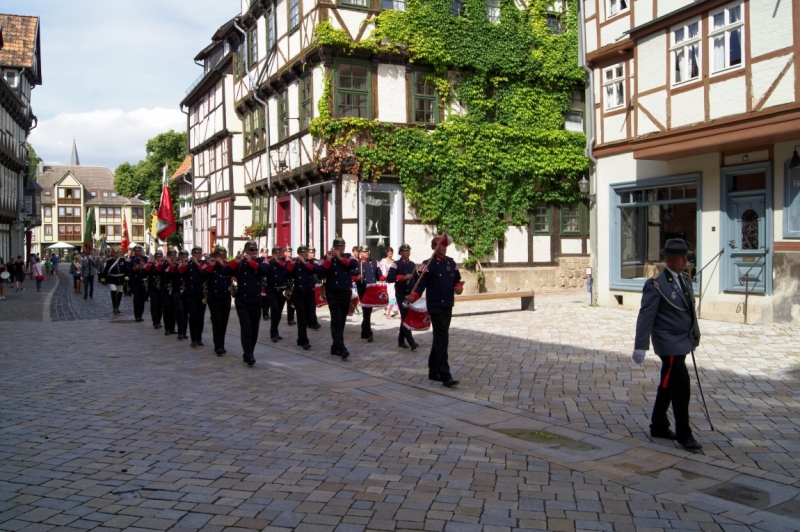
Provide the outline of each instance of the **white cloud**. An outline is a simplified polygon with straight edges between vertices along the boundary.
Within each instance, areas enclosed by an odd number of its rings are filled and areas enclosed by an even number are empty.
[[[118,165],[126,161],[134,164],[145,157],[145,146],[147,141],[158,134],[169,130],[186,131],[186,116],[180,110],[157,107],[150,109],[142,108],[130,111],[124,111],[120,109],[109,109],[78,113],[61,113],[49,119],[41,120],[37,128],[33,130],[29,140],[37,154],[48,164],[69,164],[73,138],[76,140],[81,165],[107,166],[113,171]]]

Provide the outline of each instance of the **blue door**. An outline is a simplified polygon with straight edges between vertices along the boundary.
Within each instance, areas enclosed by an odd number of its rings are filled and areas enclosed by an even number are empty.
[[[731,197],[729,201],[729,217],[732,234],[728,244],[729,276],[727,290],[766,293],[767,262],[766,252],[767,248],[766,235],[766,199],[764,194]]]

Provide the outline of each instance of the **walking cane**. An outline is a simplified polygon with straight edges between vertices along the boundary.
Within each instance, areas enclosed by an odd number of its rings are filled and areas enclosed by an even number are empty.
[[[701,398],[704,408],[706,417],[709,423],[711,431],[715,430],[713,426],[705,399],[700,380],[699,376],[699,372],[697,366],[695,358],[694,349],[691,350],[692,359],[696,375],[698,386],[700,392]]]

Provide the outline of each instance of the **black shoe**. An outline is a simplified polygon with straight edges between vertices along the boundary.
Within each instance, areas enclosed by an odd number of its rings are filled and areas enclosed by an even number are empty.
[[[204,346],[204,343],[200,340],[196,342],[197,346],[202,346],[200,347]]]
[[[256,363],[255,358],[250,358],[246,360],[247,365],[251,367]]]
[[[192,341],[190,345],[191,348],[195,348],[197,347],[197,343],[194,341]]]
[[[296,321],[289,321],[287,322],[289,326],[293,325],[296,325]]]
[[[676,435],[673,431],[668,428],[651,428],[650,433],[651,437],[656,438],[662,438],[671,440],[675,440],[677,439]]]
[[[686,450],[691,451],[698,451],[702,450],[702,445],[697,442],[694,438],[690,436],[690,437],[683,441],[679,441],[678,443],[683,446]]]
[[[269,321],[270,317],[269,319],[269,316],[262,317],[262,320],[265,321]]]
[[[340,355],[343,361],[349,357],[349,351],[345,350],[340,354]]]
[[[88,299],[88,296],[86,296],[82,297],[86,300]]]
[[[373,343],[374,339],[374,337],[373,336],[369,336],[371,337],[367,338],[367,342],[369,343]]]
[[[310,343],[303,345],[303,349],[307,351],[312,349],[312,347]]]
[[[400,342],[398,345],[398,347],[404,349],[408,349],[409,346],[405,343],[404,342]]]
[[[177,337],[177,340],[181,341],[182,340],[185,338],[184,336],[179,334]]]
[[[165,336],[169,336],[171,333],[171,331],[167,330],[165,330],[164,334]]]
[[[216,348],[218,349],[215,349],[215,353],[220,356],[225,353],[225,350],[220,348]]]
[[[446,387],[450,388],[454,387],[459,384],[460,381],[456,380],[451,377],[446,380],[443,381],[443,385]]]
[[[161,323],[156,323],[155,325],[154,323],[154,328],[157,329],[163,328],[162,327]]]
[[[308,327],[314,330],[318,330],[322,327],[321,326],[320,324],[315,324]]]
[[[283,339],[282,337],[278,336],[274,336],[270,339],[274,342],[272,343],[277,343],[278,341]]]
[[[142,318],[136,318],[135,321],[138,322],[142,322],[145,320]]]
[[[438,375],[433,375],[429,374],[428,377],[428,379],[436,382],[442,382],[442,380],[440,376]]]
[[[410,348],[412,351],[416,350],[419,346],[419,344],[417,343],[412,343],[411,345],[410,343]]]

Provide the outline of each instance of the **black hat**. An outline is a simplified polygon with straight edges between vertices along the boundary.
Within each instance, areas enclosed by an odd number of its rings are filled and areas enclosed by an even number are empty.
[[[177,250],[173,249],[171,249],[167,251],[167,256],[175,256],[178,254]]]
[[[293,250],[293,249],[290,245],[286,245],[284,249],[283,248],[284,253],[286,251],[292,252]]]
[[[333,241],[333,246],[345,246],[346,244],[345,240],[342,238],[338,236],[336,236]]]
[[[367,244],[363,244],[358,248],[359,252],[370,252],[370,249],[368,245]]]
[[[186,250],[184,249],[180,251],[178,255],[182,257],[186,257],[189,256],[189,252]]]
[[[244,244],[244,248],[247,249],[255,248],[258,249],[258,243],[254,241],[248,241]]]
[[[311,253],[316,253],[316,248],[312,246],[311,245],[308,249],[308,252]]]
[[[663,251],[665,255],[688,255],[688,249],[685,240],[678,238],[673,238],[666,241]]]
[[[406,250],[410,251],[411,249],[410,245],[404,243],[399,246],[399,251],[406,251]]]
[[[280,253],[283,251],[281,247],[279,246],[273,246],[272,249],[272,253]]]
[[[305,245],[300,244],[302,245],[298,246],[297,251],[298,253],[302,252],[306,252],[309,251],[308,247]]]
[[[227,256],[228,253],[226,248],[221,246],[216,246],[213,251],[213,254],[222,254],[226,256]]]
[[[159,250],[154,253],[154,257],[162,257],[164,256],[163,252]]]
[[[200,247],[193,247],[191,251],[191,253],[202,253],[202,248]]]

